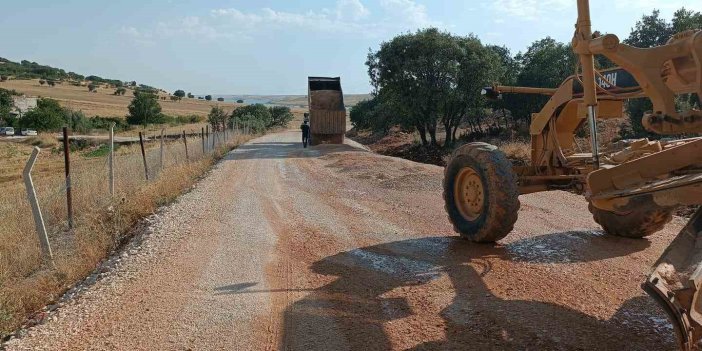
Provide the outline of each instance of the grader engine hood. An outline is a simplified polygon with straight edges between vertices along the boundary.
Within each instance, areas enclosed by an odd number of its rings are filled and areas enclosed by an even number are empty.
[[[678,334],[678,339],[683,350],[692,350],[697,342],[702,338],[702,295],[700,291],[702,287],[702,208],[699,208],[693,217],[653,266],[653,271],[643,285],[644,290],[656,300],[668,313]]]

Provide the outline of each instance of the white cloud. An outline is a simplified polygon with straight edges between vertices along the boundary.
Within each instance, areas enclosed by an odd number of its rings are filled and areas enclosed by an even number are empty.
[[[403,20],[409,24],[419,27],[425,27],[440,24],[430,19],[427,13],[426,7],[411,0],[381,0],[380,2],[381,6],[388,12]]]
[[[370,10],[359,0],[338,0],[333,8],[325,8],[300,12],[291,12],[281,11],[271,8],[262,8],[256,11],[246,12],[236,8],[222,8],[210,10],[209,16],[198,17],[190,16],[167,22],[160,22],[152,29],[140,29],[126,26],[123,31],[137,33],[141,36],[145,35],[162,37],[187,36],[210,40],[225,38],[250,38],[257,34],[267,31],[286,30],[309,30],[324,33],[347,33],[356,35],[377,36],[396,31],[426,27],[432,25],[440,25],[439,22],[432,21],[427,13],[426,7],[411,0],[380,0],[382,13],[372,15]]]
[[[508,18],[518,19],[531,21],[544,20],[543,15],[548,12],[561,11],[570,7],[574,7],[576,1],[570,0],[492,0],[490,7],[492,8],[493,12],[503,15]]]
[[[358,21],[367,17],[370,15],[370,11],[362,4],[360,0],[338,0],[335,11],[337,20],[347,20]]]

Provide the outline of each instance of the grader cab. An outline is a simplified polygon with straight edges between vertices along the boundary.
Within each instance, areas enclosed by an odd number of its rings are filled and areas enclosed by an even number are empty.
[[[494,99],[504,94],[543,94],[551,97],[541,111],[531,116],[531,163],[527,166],[513,166],[495,146],[483,143],[468,143],[455,151],[445,170],[444,197],[449,218],[460,235],[471,241],[492,242],[503,238],[512,230],[517,218],[520,194],[554,190],[568,190],[584,195],[595,220],[610,235],[641,238],[661,230],[672,218],[674,210],[680,206],[699,206],[702,202],[702,118],[700,109],[676,110],[675,97],[692,93],[702,98],[702,31],[688,31],[674,35],[665,45],[652,48],[638,48],[623,44],[614,34],[600,35],[592,33],[588,0],[578,0],[578,18],[572,44],[579,59],[579,68],[557,88],[512,87],[495,85],[484,89],[483,94]],[[662,304],[674,322],[682,349],[691,349],[702,337],[702,218],[702,211],[699,207],[690,221],[659,259],[643,287],[653,297]],[[623,101],[639,97],[650,98],[654,108],[643,116],[642,124],[649,132],[672,137],[659,140],[633,140],[619,150],[601,152],[597,134],[597,120],[623,117]],[[576,152],[575,134],[585,126],[589,127],[590,153]],[[594,63],[595,54],[604,56],[619,67],[597,72]]]

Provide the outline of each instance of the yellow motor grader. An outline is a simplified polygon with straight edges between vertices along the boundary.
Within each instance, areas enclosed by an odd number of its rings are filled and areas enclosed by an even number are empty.
[[[531,161],[529,166],[514,165],[494,146],[484,143],[469,143],[455,150],[445,170],[444,185],[445,207],[456,231],[466,239],[477,242],[494,242],[506,236],[514,227],[520,205],[518,195],[551,190],[570,190],[585,195],[594,219],[608,234],[636,238],[648,236],[662,229],[672,218],[676,207],[702,205],[702,124],[702,110],[677,111],[675,97],[682,94],[695,94],[702,99],[702,31],[687,31],[674,35],[665,45],[652,48],[637,48],[621,43],[617,36],[592,34],[589,0],[577,0],[578,18],[572,46],[579,59],[579,68],[557,88],[495,86],[484,89],[483,94],[493,98],[506,94],[541,94],[551,96],[541,111],[532,115],[530,128],[531,140]],[[691,349],[702,336],[702,208],[697,211],[657,262],[643,287],[653,297],[662,304],[673,320],[683,349]],[[642,124],[648,131],[670,137],[660,140],[639,139],[616,151],[600,152],[597,119],[622,118],[624,100],[640,97],[650,98],[654,108],[643,116]],[[588,125],[592,153],[576,153],[576,132]],[[594,55],[602,55],[619,67],[597,72],[594,63]]]

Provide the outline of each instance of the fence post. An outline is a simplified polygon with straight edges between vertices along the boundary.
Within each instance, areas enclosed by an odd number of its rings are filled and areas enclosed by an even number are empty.
[[[109,157],[109,191],[111,196],[114,196],[115,192],[114,185],[114,132],[115,122],[110,127],[110,137],[109,146],[110,150]]]
[[[183,138],[185,150],[186,162],[189,163],[189,154],[188,150],[187,139],[185,130],[183,130]]]
[[[215,128],[213,126],[212,141],[212,151],[216,150],[215,149],[215,146],[218,132],[217,132]]]
[[[68,135],[68,128],[63,126],[63,143],[64,153],[65,175],[66,192],[67,210],[67,217],[69,228],[73,229],[73,217],[72,194],[72,188],[70,170],[70,149]]]
[[[210,133],[209,129],[209,125],[206,125],[205,130],[207,140],[206,141],[207,146],[209,145]]]
[[[162,127],[161,131],[160,140],[160,166],[161,172],[164,168],[164,130]]]
[[[31,172],[41,149],[35,146],[31,155],[23,171],[23,176],[27,194],[31,207],[34,219],[36,230],[44,259],[48,259],[53,260],[53,256],[40,207],[38,201],[31,174]]]
[[[148,167],[146,158],[145,153],[144,143],[143,138],[142,132],[139,132],[139,138],[144,167],[145,173],[145,177],[147,181],[149,180]]]
[[[201,136],[202,148],[203,156],[204,156],[206,152],[205,147],[206,149],[205,142],[205,129],[204,126],[201,130]]]

